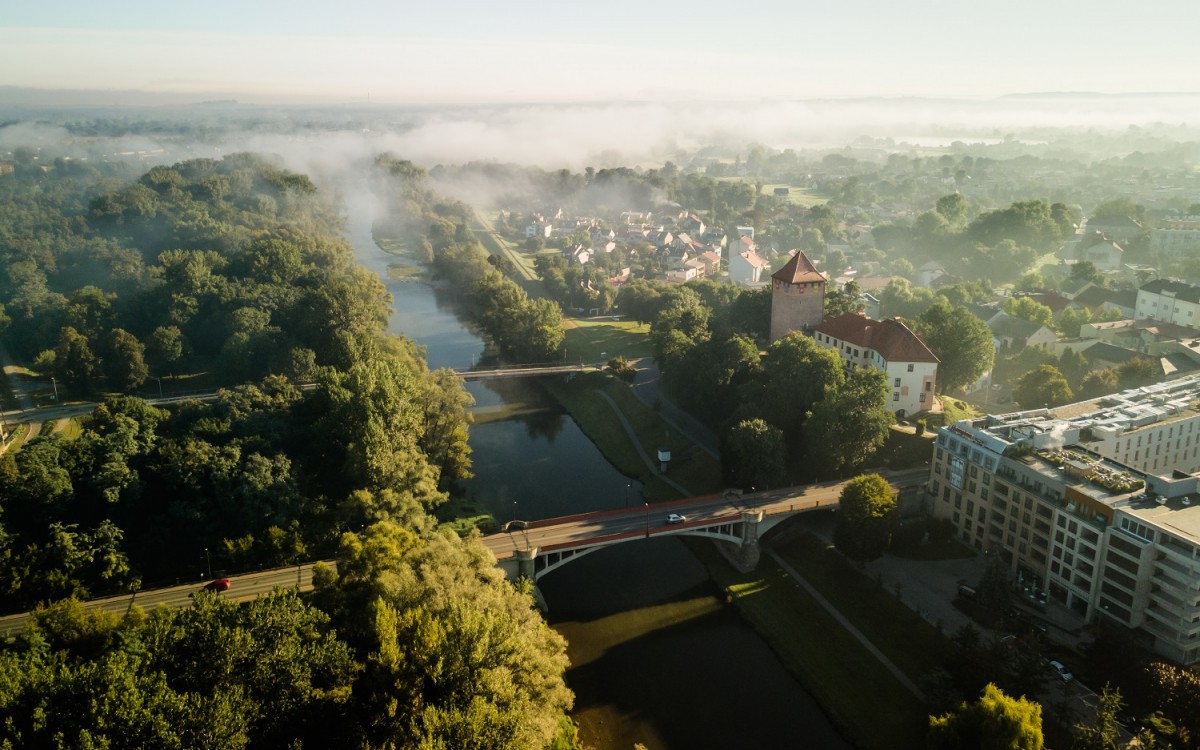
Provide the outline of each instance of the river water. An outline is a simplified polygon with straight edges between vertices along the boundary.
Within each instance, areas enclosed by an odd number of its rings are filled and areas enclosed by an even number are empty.
[[[679,539],[661,539],[596,551],[538,581],[550,609],[546,619],[568,640],[571,665],[565,678],[576,695],[575,715],[584,744],[595,750],[629,750],[639,741],[650,750],[706,748],[849,748],[811,697],[783,669],[764,641],[725,604],[702,566]],[[641,502],[639,485],[616,471],[577,426],[532,380],[468,382],[478,410],[510,406],[521,416],[473,425],[470,432],[474,478],[465,483],[465,491],[502,521],[513,518],[538,519]],[[482,339],[456,316],[454,293],[414,281],[389,281],[385,272],[390,259],[372,241],[369,215],[351,216],[349,237],[360,262],[380,274],[394,298],[390,329],[424,345],[429,367],[469,368],[485,354]]]

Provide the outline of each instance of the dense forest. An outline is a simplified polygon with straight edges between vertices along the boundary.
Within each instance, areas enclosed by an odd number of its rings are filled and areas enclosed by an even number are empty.
[[[154,168],[134,181],[66,164],[5,174],[0,239],[0,300],[5,343],[16,356],[59,381],[65,396],[102,399],[75,438],[44,434],[0,459],[0,598],[9,612],[56,600],[0,659],[0,743],[5,746],[288,747],[545,747],[557,737],[569,748],[575,729],[564,717],[572,698],[562,681],[564,645],[536,614],[529,591],[505,582],[477,540],[437,531],[429,515],[454,480],[469,475],[467,394],[452,373],[429,370],[412,342],[383,334],[389,300],[378,278],[354,264],[335,206],[305,177],[257,156],[243,154]],[[202,577],[209,558],[214,569],[241,570],[336,555],[337,570],[318,570],[311,601],[283,591],[243,607],[200,593],[192,610],[131,612],[123,618],[83,613],[73,599]],[[220,389],[214,399],[158,408],[132,395],[150,377]]]

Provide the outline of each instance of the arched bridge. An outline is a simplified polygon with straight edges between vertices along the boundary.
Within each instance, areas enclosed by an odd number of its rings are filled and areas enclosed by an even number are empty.
[[[694,497],[668,502],[595,512],[531,522],[511,522],[507,531],[487,536],[483,540],[509,578],[525,577],[534,581],[575,559],[596,550],[622,543],[664,536],[698,536],[728,543],[722,546],[734,561],[750,567],[757,563],[758,538],[783,520],[800,513],[837,507],[845,481],[837,481],[752,493],[729,490],[720,494]],[[898,492],[921,490],[928,478],[928,467],[884,475]]]

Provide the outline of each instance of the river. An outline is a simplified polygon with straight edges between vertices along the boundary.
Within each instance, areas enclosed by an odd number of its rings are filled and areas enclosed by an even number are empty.
[[[783,669],[765,642],[725,604],[705,570],[679,539],[662,539],[597,551],[543,578],[538,584],[549,606],[548,622],[567,639],[571,665],[565,678],[576,695],[575,715],[584,744],[595,750],[630,750],[637,741],[651,750],[706,748],[849,748],[811,696]],[[640,485],[616,471],[570,418],[530,380],[468,382],[478,407],[514,406],[521,416],[473,425],[470,432],[474,476],[464,489],[501,521],[513,518],[537,519],[640,502]],[[430,367],[469,368],[484,355],[484,343],[455,315],[453,292],[414,281],[389,281],[386,272],[389,259],[371,239],[369,216],[351,216],[349,237],[360,262],[380,274],[394,298],[390,329],[423,345]]]

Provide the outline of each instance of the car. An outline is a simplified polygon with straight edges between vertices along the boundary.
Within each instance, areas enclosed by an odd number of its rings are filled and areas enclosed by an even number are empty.
[[[674,513],[669,513],[666,517],[666,524],[678,524],[686,522],[687,520],[686,516],[680,514]]]
[[[1071,681],[1073,677],[1072,673],[1060,662],[1055,660],[1048,663],[1051,669],[1055,671],[1062,681],[1067,682]]]
[[[231,582],[226,578],[219,578],[221,579],[216,579],[206,584],[201,589],[205,591],[219,592],[228,590],[231,586]]]
[[[529,526],[529,522],[524,520],[511,520],[505,524],[503,530],[507,532],[510,532],[518,530],[526,530]]]

